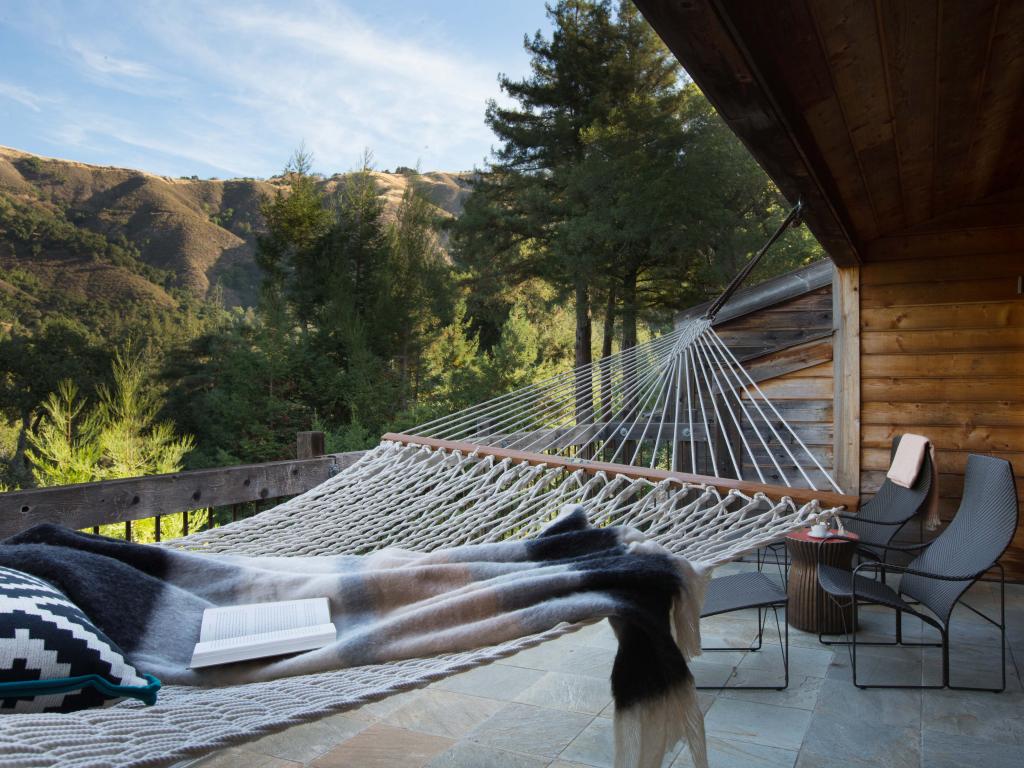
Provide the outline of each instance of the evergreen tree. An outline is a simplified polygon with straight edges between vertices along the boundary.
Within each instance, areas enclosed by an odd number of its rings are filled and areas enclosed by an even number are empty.
[[[567,229],[583,201],[573,194],[572,175],[586,155],[585,132],[607,117],[617,99],[609,73],[609,55],[617,41],[611,3],[606,0],[562,0],[547,10],[554,30],[549,40],[539,33],[523,42],[531,58],[531,75],[522,81],[500,76],[500,87],[516,104],[507,108],[491,101],[484,119],[501,142],[488,173],[483,175],[456,230],[462,256],[471,267],[491,261],[484,269],[489,275],[499,271],[507,284],[538,276],[550,281],[573,300],[576,316],[575,365],[579,366],[591,362],[591,300],[593,276],[600,269],[592,254]],[[589,382],[580,382],[579,408],[585,407],[589,395]]]
[[[173,424],[159,419],[162,399],[150,380],[143,357],[128,350],[116,353],[112,367],[112,386],[99,386],[99,402],[91,410],[72,381],[63,379],[42,404],[39,428],[27,436],[29,447],[26,451],[36,484],[42,487],[175,472],[182,468],[184,456],[195,446],[192,436],[179,437]],[[133,538],[142,541],[155,541],[155,520],[143,520],[133,524]],[[181,534],[179,521],[168,517],[161,520],[163,536],[170,537]],[[102,532],[117,535],[114,526],[103,526]],[[209,512],[191,513],[200,523]]]

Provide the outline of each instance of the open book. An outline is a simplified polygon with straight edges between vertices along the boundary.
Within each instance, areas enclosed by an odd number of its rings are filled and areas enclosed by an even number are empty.
[[[209,608],[204,611],[199,640],[194,650],[189,667],[199,668],[258,658],[294,653],[323,647],[336,640],[336,630],[330,619],[327,597],[318,598]]]

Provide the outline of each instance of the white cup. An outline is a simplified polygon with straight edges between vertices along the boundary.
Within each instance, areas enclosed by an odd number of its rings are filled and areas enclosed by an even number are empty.
[[[811,526],[810,535],[817,538],[824,538],[828,535],[829,529],[827,525],[823,523],[818,523]]]

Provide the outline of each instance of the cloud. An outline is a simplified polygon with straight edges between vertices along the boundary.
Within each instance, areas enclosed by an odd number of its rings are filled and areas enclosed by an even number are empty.
[[[52,102],[52,99],[38,95],[26,88],[6,82],[0,81],[0,97],[9,99],[15,101],[35,112],[40,112],[44,105]]]
[[[303,139],[320,159],[333,164],[354,163],[364,146],[372,146],[386,163],[413,163],[426,152],[443,163],[464,155],[464,144],[473,143],[484,154],[491,136],[482,122],[486,100],[497,93],[495,72],[468,56],[430,47],[422,42],[378,30],[342,6],[321,4],[295,12],[240,4],[224,4],[206,9],[203,20],[204,32],[196,34],[196,21],[171,3],[153,22],[176,59],[211,74],[215,88],[239,110],[226,109],[218,116],[239,130],[250,128],[244,122],[257,118],[264,129],[293,146]],[[212,40],[238,40],[234,45],[213,45]]]
[[[355,167],[365,147],[373,150],[383,168],[420,163],[425,169],[462,170],[483,159],[493,139],[483,120],[487,100],[498,96],[497,66],[484,60],[471,42],[446,39],[443,25],[407,18],[364,18],[340,0],[298,0],[286,4],[232,0],[210,3],[137,1],[105,4],[103,14],[85,14],[71,2],[40,19],[26,12],[18,27],[23,38],[34,38],[32,51],[56,71],[49,84],[66,102],[46,112],[45,134],[115,162],[123,162],[111,148],[117,143],[153,152],[153,171],[177,175],[210,171],[265,176],[277,172],[300,141],[314,153],[318,170],[331,172]],[[45,105],[24,84],[0,85],[0,97],[14,98],[36,112]]]
[[[78,41],[72,41],[69,46],[70,50],[78,56],[87,67],[102,75],[140,79],[157,79],[158,72],[148,65],[143,63],[117,57],[97,51]]]

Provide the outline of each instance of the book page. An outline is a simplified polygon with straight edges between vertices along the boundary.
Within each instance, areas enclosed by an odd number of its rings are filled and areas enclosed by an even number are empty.
[[[269,632],[257,635],[196,643],[189,667],[194,669],[241,661],[294,653],[322,648],[335,640],[336,632],[334,625],[329,623],[324,625]]]
[[[322,598],[243,605],[208,609],[204,612],[200,635],[200,643],[240,638],[267,633],[330,624],[328,598]]]

